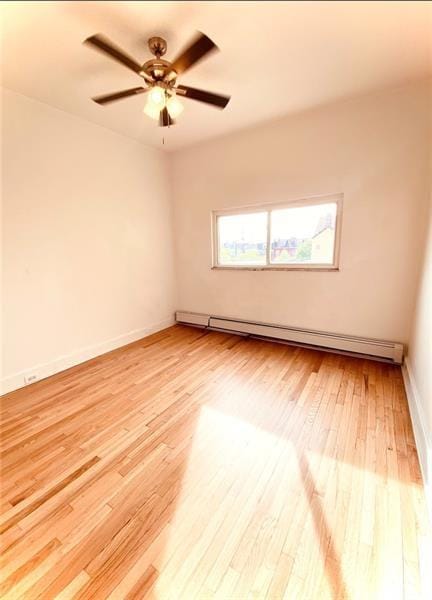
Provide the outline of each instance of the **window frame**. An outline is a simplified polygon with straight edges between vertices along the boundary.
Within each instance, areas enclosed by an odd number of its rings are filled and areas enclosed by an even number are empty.
[[[225,209],[213,210],[211,216],[212,244],[212,269],[223,270],[275,271],[339,271],[341,233],[343,198],[343,193],[337,193],[296,199],[283,202],[254,205]],[[312,206],[330,203],[336,203],[334,255],[332,263],[325,264],[319,263],[301,263],[279,264],[270,262],[271,250],[270,244],[271,234],[271,211],[287,208],[295,208],[303,206]],[[218,221],[219,217],[243,214],[258,213],[267,212],[267,232],[266,265],[233,265],[219,264],[218,259],[219,251],[219,232]]]

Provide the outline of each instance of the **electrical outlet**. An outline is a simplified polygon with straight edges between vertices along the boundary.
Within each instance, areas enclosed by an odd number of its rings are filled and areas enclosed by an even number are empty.
[[[28,385],[37,381],[38,380],[38,376],[34,373],[30,374],[28,374],[24,376],[24,381],[26,385]]]

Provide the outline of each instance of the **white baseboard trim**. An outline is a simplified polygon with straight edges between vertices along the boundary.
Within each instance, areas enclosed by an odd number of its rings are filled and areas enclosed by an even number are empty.
[[[420,399],[420,395],[415,380],[411,364],[407,356],[402,367],[402,372],[413,428],[414,434],[423,480],[430,521],[432,524],[432,441],[429,437],[424,425],[426,420]]]
[[[61,356],[47,363],[35,365],[12,375],[2,378],[1,382],[1,395],[26,386],[24,378],[30,373],[37,374],[37,381],[41,380],[91,359],[145,337],[171,326],[175,323],[174,316],[141,329],[137,329],[103,342],[86,347],[79,350],[68,355]]]

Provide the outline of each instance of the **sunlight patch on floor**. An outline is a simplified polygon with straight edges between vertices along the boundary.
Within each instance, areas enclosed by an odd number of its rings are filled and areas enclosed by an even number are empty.
[[[418,574],[402,556],[401,545],[411,543],[409,528],[419,526],[403,519],[402,504],[405,496],[416,498],[420,491],[413,484],[405,483],[391,469],[394,453],[387,450],[386,459],[393,477],[386,477],[373,455],[368,457],[368,468],[364,468],[365,450],[360,443],[353,455],[358,464],[335,458],[341,452],[331,434],[324,438],[324,450],[316,450],[323,443],[321,438],[311,438],[305,447],[300,436],[296,443],[289,436],[277,435],[256,425],[253,418],[245,419],[242,414],[243,402],[248,399],[237,395],[230,414],[224,397],[224,411],[216,403],[202,407],[191,434],[186,467],[178,481],[179,491],[171,520],[111,596],[113,600],[128,590],[150,564],[156,574],[150,597],[160,600],[174,599],[231,598],[329,598],[402,600],[405,588],[405,598],[421,598]],[[417,545],[411,549],[412,562],[418,561]]]

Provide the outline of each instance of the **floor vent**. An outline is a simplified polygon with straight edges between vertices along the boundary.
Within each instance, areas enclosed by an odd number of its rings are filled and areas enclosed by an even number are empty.
[[[365,356],[376,359],[386,360],[400,365],[403,360],[403,345],[399,343],[317,331],[295,328],[286,326],[234,319],[189,312],[177,311],[175,320],[180,323],[239,334],[296,344],[309,347],[321,348],[333,351]]]

